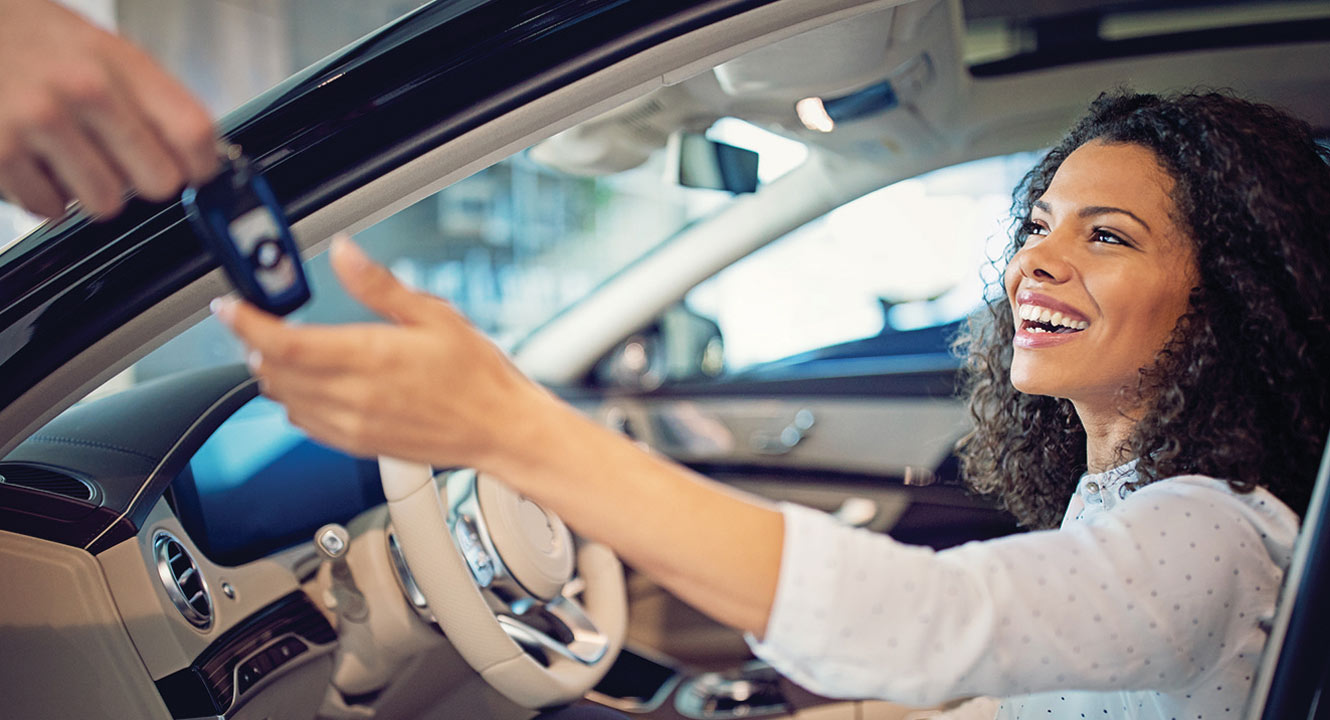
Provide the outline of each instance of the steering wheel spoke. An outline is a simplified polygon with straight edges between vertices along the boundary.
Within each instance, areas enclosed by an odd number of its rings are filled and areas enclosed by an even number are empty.
[[[408,596],[423,616],[432,617],[464,658],[501,693],[521,705],[536,709],[576,700],[598,682],[618,654],[626,629],[626,594],[620,562],[607,547],[594,543],[574,544],[572,535],[558,517],[494,479],[467,469],[448,472],[441,494],[429,467],[381,457],[380,468],[396,542],[400,550],[404,586],[417,589]]]
[[[520,615],[498,615],[497,619],[504,631],[520,645],[534,647],[586,665],[593,665],[603,659],[610,647],[610,639],[600,631],[578,602],[571,597],[561,596],[547,603],[536,604]]]

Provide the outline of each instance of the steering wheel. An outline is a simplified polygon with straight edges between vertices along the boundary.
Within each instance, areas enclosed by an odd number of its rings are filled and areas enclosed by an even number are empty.
[[[381,456],[379,466],[393,528],[411,574],[438,625],[462,657],[496,690],[522,707],[537,709],[569,703],[582,697],[604,676],[620,650],[627,623],[627,602],[622,567],[615,553],[602,544],[583,541],[575,552],[571,533],[555,514],[522,497],[492,477],[469,470],[452,471],[445,480],[447,507],[443,505],[431,467]]]

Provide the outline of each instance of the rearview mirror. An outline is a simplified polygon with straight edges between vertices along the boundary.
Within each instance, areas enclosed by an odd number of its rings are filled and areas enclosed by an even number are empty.
[[[718,142],[696,133],[676,132],[670,136],[667,146],[668,165],[667,170],[672,180],[685,187],[724,190],[734,194],[755,192],[758,186],[758,152]]]

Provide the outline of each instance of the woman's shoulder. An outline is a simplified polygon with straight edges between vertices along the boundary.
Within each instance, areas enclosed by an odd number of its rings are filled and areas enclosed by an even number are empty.
[[[1243,493],[1224,480],[1202,475],[1180,475],[1159,480],[1142,487],[1119,507],[1123,512],[1160,511],[1200,517],[1213,524],[1216,533],[1247,528],[1256,533],[1275,561],[1281,565],[1286,565],[1299,530],[1300,520],[1297,514],[1266,488],[1260,486]]]

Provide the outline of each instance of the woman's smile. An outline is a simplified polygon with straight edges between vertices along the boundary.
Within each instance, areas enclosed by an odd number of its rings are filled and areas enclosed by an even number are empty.
[[[1072,399],[1081,411],[1102,409],[1118,412],[1122,390],[1134,388],[1141,370],[1151,366],[1186,310],[1196,275],[1193,245],[1187,233],[1174,222],[1177,214],[1171,195],[1173,182],[1150,151],[1137,145],[1093,142],[1081,146],[1062,162],[1046,192],[1034,204],[1025,228],[1026,240],[1007,268],[1005,282],[1015,328],[1011,381],[1022,392]]]
[[[1084,314],[1072,306],[1045,295],[1026,290],[1017,294],[1015,308],[1017,319],[1016,333],[1014,342],[1017,346],[1029,348],[1047,347],[1071,340],[1074,335],[1087,329],[1090,323]]]

